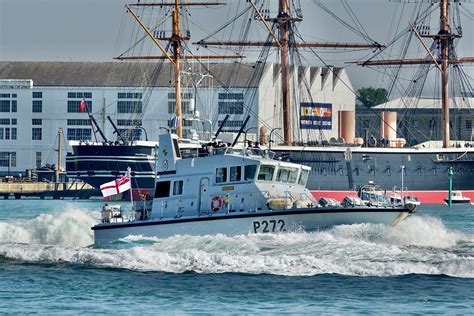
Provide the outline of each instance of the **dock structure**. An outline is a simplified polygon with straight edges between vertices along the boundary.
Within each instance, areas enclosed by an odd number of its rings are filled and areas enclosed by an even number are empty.
[[[7,199],[12,196],[16,199],[20,199],[23,197],[38,197],[41,199],[50,198],[54,199],[69,198],[87,199],[93,196],[100,195],[97,189],[85,183],[71,182],[56,183],[52,182],[0,182],[0,197]]]

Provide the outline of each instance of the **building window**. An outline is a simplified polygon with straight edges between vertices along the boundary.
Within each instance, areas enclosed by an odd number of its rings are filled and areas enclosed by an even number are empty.
[[[80,99],[84,98],[87,99],[91,99],[92,97],[92,93],[88,92],[68,92],[68,98],[71,98],[76,99],[74,98]]]
[[[15,127],[9,128],[11,127],[0,127],[0,140],[16,140],[17,138],[17,128]]]
[[[221,167],[223,168],[217,168],[216,171],[216,183],[222,183],[227,181],[227,168],[225,167]]]
[[[117,112],[120,113],[142,113],[142,102],[140,101],[118,101],[117,104]]]
[[[17,102],[16,97],[17,99],[17,94],[0,93],[0,112],[17,112]],[[11,98],[12,100],[9,99]]]
[[[186,100],[186,99],[188,100],[193,98],[193,93],[181,93],[181,98],[182,100]],[[174,93],[168,93],[168,99],[174,99],[175,101],[176,97],[176,94]]]
[[[67,140],[91,140],[91,129],[79,128],[68,128],[67,131]]]
[[[10,125],[10,119],[6,118],[0,118],[0,125]]]
[[[182,101],[181,104],[182,114],[191,114],[190,103],[189,101]],[[168,104],[168,113],[171,114],[175,113],[176,107],[176,101],[169,101]]]
[[[12,118],[11,120],[11,124],[13,125],[17,125],[17,119],[16,118]]]
[[[238,132],[238,131],[241,127],[243,125],[243,121],[239,120],[227,120],[222,130],[224,132]],[[223,121],[218,121],[218,125],[220,126],[221,125]]]
[[[142,126],[142,120],[138,119],[118,119],[117,121],[117,125],[120,126]]]
[[[32,95],[33,98],[42,98],[42,92],[33,92]]]
[[[466,130],[471,130],[472,128],[472,120],[466,120],[465,122],[465,126]]]
[[[218,96],[219,101],[218,104],[218,114],[243,114],[244,110],[244,103],[243,101],[244,97],[244,93],[219,93]]]
[[[0,167],[16,167],[16,152],[0,152]]]
[[[117,96],[118,99],[142,99],[142,93],[126,92],[119,92]]]
[[[4,100],[0,99],[0,112],[10,112],[10,100]]]
[[[36,168],[40,168],[42,164],[42,153],[40,152],[36,152],[36,157],[35,162]]]
[[[16,167],[17,165],[17,159],[16,152],[12,152],[11,154],[10,161],[10,166],[12,167]]]
[[[42,125],[42,119],[32,119],[32,125]]]
[[[142,93],[134,92],[120,92],[117,94],[117,98],[120,99],[117,103],[117,112],[120,113],[142,113],[143,109],[141,98],[142,98]],[[124,99],[130,99],[128,100],[122,100]]]
[[[174,181],[173,188],[173,195],[182,195],[183,191],[183,181],[181,180],[179,181]]]
[[[80,113],[80,105],[82,101],[83,100],[68,100],[67,103],[67,109],[68,113]],[[85,101],[85,102],[89,112],[92,112],[92,101],[88,100]]]
[[[32,128],[32,140],[42,140],[42,128]]]
[[[90,120],[88,119],[68,119],[67,121],[67,125],[84,126],[89,126],[90,124]]]
[[[193,99],[193,93],[181,93],[181,100],[182,98],[181,105],[182,113],[185,114],[191,114],[190,103],[189,99]],[[176,95],[173,91],[173,93],[168,93],[168,113],[172,114],[175,113],[176,109]]]
[[[244,97],[243,93],[219,93],[218,95],[218,99],[221,100],[243,100],[244,98]]]
[[[42,113],[42,100],[33,100],[32,103],[32,112],[35,113]]]
[[[80,109],[80,105],[83,99],[91,99],[92,97],[92,93],[90,92],[68,92],[68,94],[67,109],[68,113],[77,113],[81,112]],[[85,100],[86,105],[89,112],[92,112],[92,100]],[[77,99],[75,100],[70,100],[72,99]]]
[[[244,109],[244,105],[243,101],[235,101],[229,102],[219,101],[218,104],[218,113],[221,114],[243,114]]]

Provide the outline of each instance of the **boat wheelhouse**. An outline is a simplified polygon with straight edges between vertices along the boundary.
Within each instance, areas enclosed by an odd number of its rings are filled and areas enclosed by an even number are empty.
[[[471,200],[469,197],[463,196],[462,192],[460,191],[452,191],[451,194],[451,204],[471,204]],[[449,205],[449,195],[444,199],[447,205],[448,203]]]

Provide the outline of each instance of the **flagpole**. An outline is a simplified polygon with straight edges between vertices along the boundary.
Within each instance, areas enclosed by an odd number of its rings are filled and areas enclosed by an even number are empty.
[[[135,215],[133,201],[132,183],[131,170],[131,168],[129,167],[127,167],[127,171],[130,183],[130,192],[131,210],[131,216],[130,216],[133,221],[135,217]]]

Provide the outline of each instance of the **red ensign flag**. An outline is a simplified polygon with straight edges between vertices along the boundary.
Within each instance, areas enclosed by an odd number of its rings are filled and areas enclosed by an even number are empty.
[[[80,112],[83,112],[86,106],[85,99],[83,98],[80,104],[80,107],[79,108]]]

